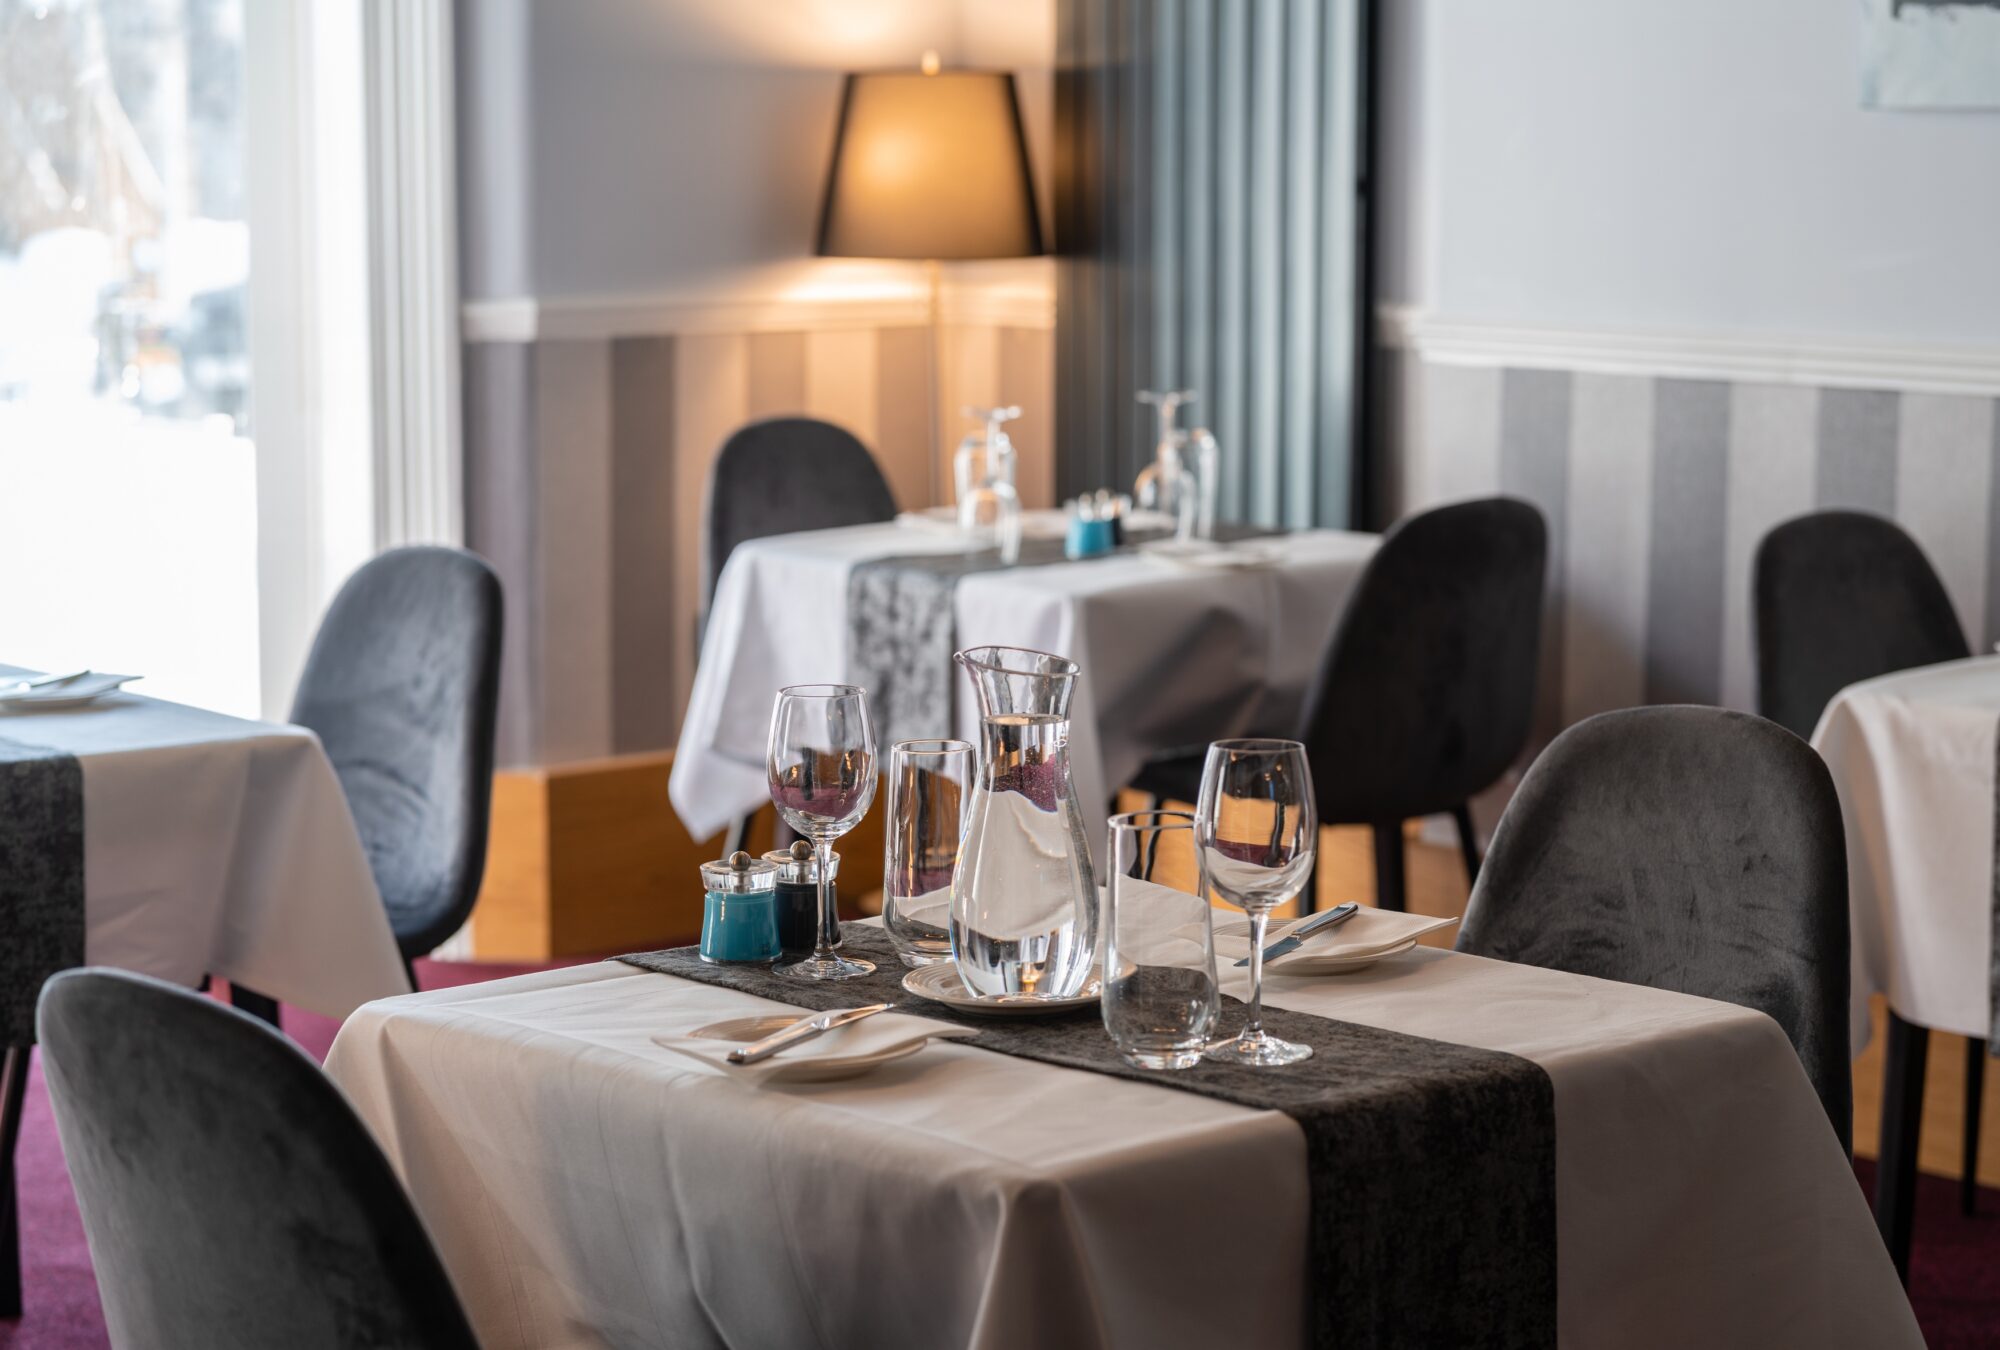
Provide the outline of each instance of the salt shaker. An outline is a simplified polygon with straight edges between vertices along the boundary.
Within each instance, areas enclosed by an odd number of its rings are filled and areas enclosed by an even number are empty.
[[[702,960],[715,963],[770,961],[780,956],[775,892],[777,867],[740,850],[725,860],[702,863],[701,870],[705,893],[703,921],[699,953]]]

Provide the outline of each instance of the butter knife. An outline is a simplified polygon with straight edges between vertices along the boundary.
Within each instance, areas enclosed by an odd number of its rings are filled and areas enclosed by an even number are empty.
[[[1284,938],[1264,948],[1263,957],[1267,962],[1296,950],[1307,937],[1352,918],[1358,910],[1357,902],[1349,901],[1318,915],[1295,928]],[[1237,967],[1249,966],[1250,958],[1246,956],[1235,963]]]
[[[753,1064],[771,1057],[792,1046],[817,1037],[832,1029],[849,1024],[888,1010],[889,1004],[876,1004],[853,1009],[830,1011],[795,1023],[756,1042],[729,1052],[726,1056],[728,1062],[739,1065]]]

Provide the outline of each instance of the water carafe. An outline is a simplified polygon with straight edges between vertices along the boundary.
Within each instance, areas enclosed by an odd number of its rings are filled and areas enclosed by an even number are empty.
[[[1098,896],[1080,808],[1070,776],[1067,745],[1069,708],[1079,667],[1065,658],[1017,648],[982,647],[956,653],[955,660],[969,672],[977,693],[981,723],[981,749],[959,862],[953,878],[949,931],[955,965],[967,989],[980,996],[1011,994],[1069,998],[1086,984],[1094,960],[1098,929]]]

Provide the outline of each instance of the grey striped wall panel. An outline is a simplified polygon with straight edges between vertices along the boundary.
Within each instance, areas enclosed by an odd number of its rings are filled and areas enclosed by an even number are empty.
[[[464,354],[467,538],[499,571],[508,599],[499,753],[502,766],[540,765],[672,746],[693,679],[701,497],[713,456],[730,431],[754,418],[800,412],[847,426],[875,451],[902,505],[930,504],[935,471],[949,494],[948,458],[961,425],[930,426],[931,333],[925,328],[846,329],[466,344]],[[1023,498],[1030,506],[1053,502],[1053,333],[1045,329],[965,325],[947,329],[940,405],[948,415],[964,404],[1022,403],[1027,415],[1011,429],[1020,452]]]
[[[1772,526],[1803,512],[1835,506],[1871,510],[1893,517],[1920,541],[1944,580],[1976,651],[2000,641],[2000,407],[1992,398],[1426,363],[1406,352],[1395,432],[1402,510],[1502,491],[1533,499],[1549,519],[1552,579],[1538,737],[1594,713],[1645,702],[1696,701],[1755,710],[1750,588],[1756,544]]]

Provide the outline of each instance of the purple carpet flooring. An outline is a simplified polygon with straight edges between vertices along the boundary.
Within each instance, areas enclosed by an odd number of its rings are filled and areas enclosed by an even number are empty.
[[[0,1350],[100,1350],[108,1345],[84,1236],[37,1065],[31,1077],[17,1162],[20,1186],[25,1314],[17,1321],[0,1320]],[[1982,1189],[1980,1212],[1969,1219],[1959,1214],[1955,1182],[1925,1176],[1919,1184],[1910,1294],[1930,1350],[2000,1346],[2000,1190]],[[540,968],[419,961],[419,980],[426,989],[457,986]],[[335,1022],[285,1009],[286,1030],[317,1058],[324,1059],[337,1029]],[[1873,1164],[1863,1160],[1855,1165],[1862,1185],[1872,1186]]]

